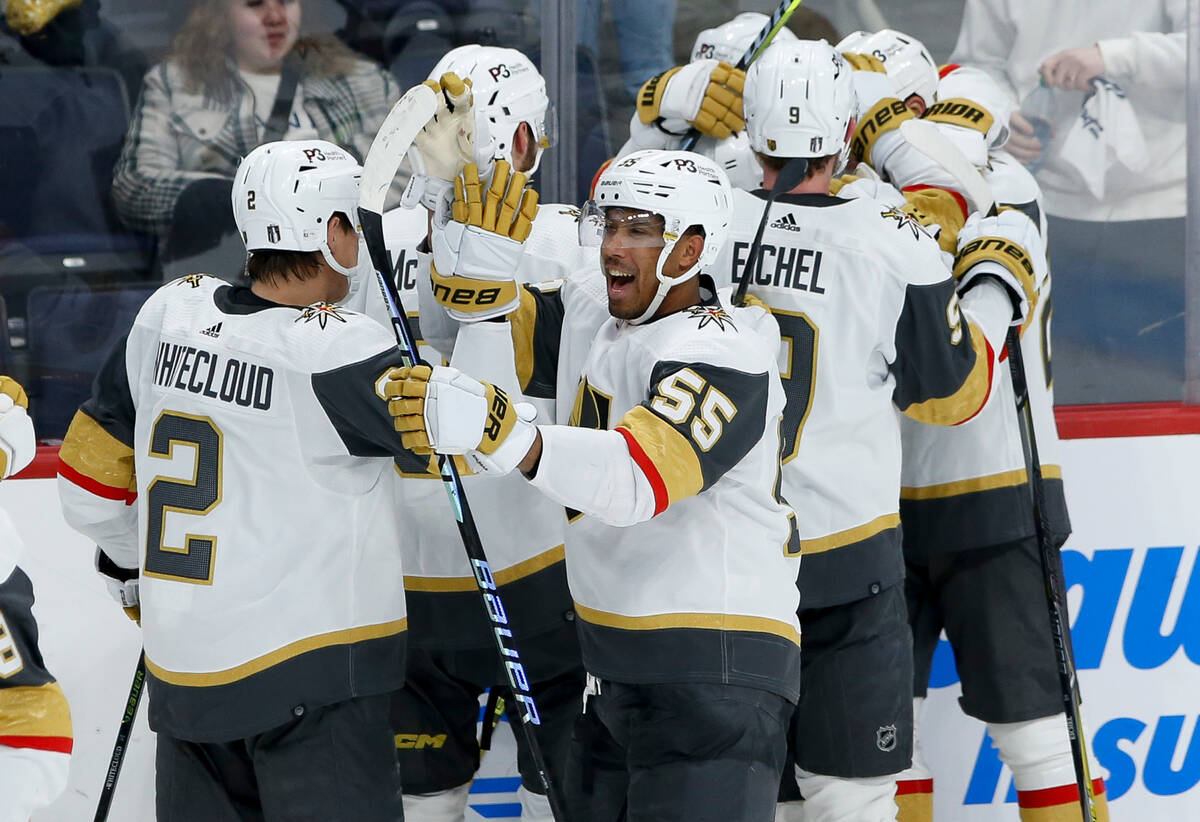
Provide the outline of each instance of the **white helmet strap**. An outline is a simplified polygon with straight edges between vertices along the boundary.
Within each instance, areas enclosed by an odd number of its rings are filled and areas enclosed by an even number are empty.
[[[672,278],[664,276],[663,270],[667,260],[680,238],[665,242],[656,264],[655,276],[658,282],[658,287],[652,299],[644,312],[637,319],[630,320],[630,324],[641,324],[653,318],[671,289],[694,278],[700,272],[700,266],[698,260],[689,269]]]

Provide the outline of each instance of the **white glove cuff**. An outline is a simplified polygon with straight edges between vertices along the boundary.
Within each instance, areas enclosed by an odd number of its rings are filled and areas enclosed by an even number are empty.
[[[1029,306],[1024,289],[1014,274],[1001,264],[994,261],[987,260],[977,263],[960,276],[957,290],[962,296],[981,282],[993,278],[1001,283],[1007,292],[1013,307],[1013,314],[1011,325],[1018,326],[1025,322],[1029,312]]]
[[[517,402],[514,407],[518,418],[512,430],[496,450],[489,454],[474,450],[467,453],[467,461],[477,473],[499,476],[511,473],[524,459],[537,438],[538,428],[533,423],[537,415],[536,409],[532,404],[525,402]]]

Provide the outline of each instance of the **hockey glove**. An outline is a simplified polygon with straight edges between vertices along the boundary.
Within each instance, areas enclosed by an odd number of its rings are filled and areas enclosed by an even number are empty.
[[[419,203],[435,214],[440,223],[445,221],[454,181],[466,165],[473,162],[485,164],[485,170],[490,169],[491,146],[477,146],[476,136],[488,133],[477,121],[478,113],[474,108],[470,79],[463,80],[453,73],[445,73],[438,81],[431,80],[424,82],[438,94],[438,109],[414,140],[407,155],[413,174],[401,202],[402,207],[413,208]]]
[[[993,277],[1006,287],[1013,304],[1014,314],[1011,324],[1019,326],[1032,314],[1037,305],[1039,284],[1036,279],[1034,264],[1027,249],[1041,249],[1041,243],[1037,228],[1029,218],[1020,211],[1008,208],[995,217],[981,217],[978,212],[972,214],[958,233],[958,251],[953,270],[958,283],[959,294],[965,293],[983,277]]]
[[[442,227],[434,226],[431,276],[433,295],[454,319],[466,322],[476,322],[506,315],[519,307],[520,293],[515,278],[537,210],[537,192],[525,189],[526,175],[512,172],[508,162],[497,161],[491,184],[484,194],[475,164],[469,164],[454,184],[453,220]]]
[[[110,595],[122,606],[128,617],[140,625],[139,568],[126,569],[116,564],[98,545],[95,552],[95,568],[104,579]]]
[[[529,403],[513,403],[503,390],[486,382],[476,380],[454,368],[444,367],[413,366],[391,370],[384,392],[389,399],[389,413],[393,416],[404,447],[416,453],[463,454],[475,473],[503,475],[512,471],[524,458],[536,439],[535,410]]]
[[[8,376],[0,376],[0,480],[24,469],[33,459],[36,453],[36,443],[32,421],[27,413],[28,399],[21,385]]]
[[[658,122],[685,121],[706,136],[723,139],[743,129],[745,125],[742,97],[745,79],[745,71],[709,58],[671,69],[650,79],[642,86],[637,99],[638,120],[647,125]]]

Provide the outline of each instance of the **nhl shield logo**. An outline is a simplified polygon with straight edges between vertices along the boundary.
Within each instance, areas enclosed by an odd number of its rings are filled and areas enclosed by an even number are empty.
[[[878,749],[886,753],[895,750],[897,743],[897,728],[894,724],[878,727],[876,738],[876,744]]]
[[[267,227],[267,238],[270,243],[279,243],[281,238],[280,226],[273,224],[269,224]]]

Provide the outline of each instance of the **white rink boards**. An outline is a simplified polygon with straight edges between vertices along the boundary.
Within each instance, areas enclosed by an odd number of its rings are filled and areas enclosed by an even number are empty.
[[[1196,565],[1200,536],[1200,435],[1063,441],[1063,469],[1074,529],[1064,557],[1088,734],[1109,785],[1113,820],[1200,819],[1200,736],[1197,732],[1200,685],[1200,577]],[[0,504],[8,511],[27,544],[23,564],[35,584],[42,651],[71,703],[76,738],[69,789],[53,806],[34,816],[34,822],[72,822],[92,816],[139,648],[138,629],[109,598],[92,565],[92,546],[62,523],[53,479],[8,481],[0,485]],[[947,822],[1016,822],[1017,810],[1011,796],[1011,779],[986,742],[982,724],[963,716],[957,707],[958,684],[948,655],[939,653],[922,729],[927,757],[936,774],[936,817]],[[502,726],[471,796],[469,819],[513,819],[519,814],[511,733]],[[142,709],[110,816],[112,822],[146,822],[153,819],[153,737],[146,726]]]

